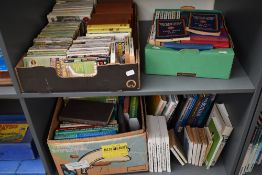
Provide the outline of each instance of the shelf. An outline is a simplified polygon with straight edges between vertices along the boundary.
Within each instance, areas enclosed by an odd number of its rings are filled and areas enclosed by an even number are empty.
[[[135,91],[118,91],[112,92],[108,91],[96,92],[64,92],[42,93],[22,93],[22,97],[28,98],[41,97],[73,97],[96,96],[133,96],[163,94],[182,94],[219,93],[250,93],[254,92],[254,87],[246,74],[240,64],[236,61],[233,67],[231,78],[229,80],[215,79],[202,78],[186,77],[168,76],[150,75],[142,74],[141,79],[142,89]]]
[[[0,98],[18,98],[15,90],[13,86],[0,86]]]
[[[261,175],[262,169],[262,165],[255,165],[254,169],[253,169],[252,173],[249,174],[251,175]]]
[[[227,174],[224,167],[222,162],[220,161],[213,167],[212,167],[208,170],[204,167],[198,167],[190,165],[181,166],[181,165],[174,161],[173,160],[172,167],[172,172],[170,173],[164,172],[160,174],[163,175],[169,175],[173,174],[178,175],[188,175],[192,174],[197,175],[225,175]],[[134,175],[147,175],[152,174],[154,173],[145,172],[143,173],[134,173]],[[155,174],[157,174],[156,172]]]

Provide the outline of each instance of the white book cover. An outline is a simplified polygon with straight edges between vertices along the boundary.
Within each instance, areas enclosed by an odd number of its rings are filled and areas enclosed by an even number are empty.
[[[223,132],[222,130],[222,135],[229,136],[230,136],[230,135],[232,132],[233,131],[233,127],[231,122],[229,118],[229,115],[226,108],[224,104],[223,103],[221,104],[216,104],[219,111],[221,115],[224,125]]]
[[[193,133],[196,146],[195,161],[194,165],[197,166],[198,166],[200,157],[201,150],[202,146],[199,135],[198,128],[192,128]]]
[[[165,141],[165,154],[164,158],[166,162],[166,170],[167,172],[171,172],[170,158],[170,154],[169,147],[170,149],[169,141],[169,137],[167,127],[166,121],[164,116],[160,116],[161,126],[161,127],[163,130]]]
[[[161,117],[163,116],[156,116],[156,117],[158,120],[158,122],[160,130],[161,146],[161,159],[162,171],[166,171],[166,149],[165,136],[165,132],[163,127],[162,124]]]
[[[153,116],[152,119],[154,120],[152,120],[154,124],[153,123],[154,129],[156,142],[157,154],[157,172],[162,172],[162,163],[161,148],[161,141],[160,128],[157,116]]]
[[[177,96],[172,95],[168,95],[168,101],[164,110],[162,114],[166,117],[166,121],[168,121],[172,115],[176,108],[178,104],[178,100]]]
[[[154,137],[152,131],[152,127],[150,121],[149,116],[146,116],[147,133],[148,143],[148,151],[149,167],[149,172],[154,172],[153,163],[153,145],[154,139],[153,139]]]
[[[182,166],[186,165],[185,164],[182,159],[181,157],[180,159],[180,157],[173,147],[170,148],[171,151],[177,159]]]
[[[156,133],[155,130],[155,126],[153,121],[154,117],[155,116],[149,115],[151,116],[148,116],[149,125],[152,126],[152,131],[151,129],[152,133],[151,131],[152,135],[152,154],[153,160],[152,158],[153,162],[153,172],[158,172],[157,159],[157,146],[155,134]]]
[[[189,127],[187,126],[184,130],[184,146],[187,153],[187,157],[189,165],[190,164],[192,164],[193,150],[193,143],[190,138],[191,136],[189,138],[189,134],[192,134],[187,132],[189,132],[187,128]]]

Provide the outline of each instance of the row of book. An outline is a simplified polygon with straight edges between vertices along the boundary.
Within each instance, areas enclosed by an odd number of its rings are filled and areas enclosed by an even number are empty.
[[[87,30],[86,37],[114,37],[114,41],[110,44],[110,54],[106,50],[106,55],[110,55],[110,62],[112,64],[118,63],[123,64],[136,63],[135,56],[135,49],[133,36],[135,35],[136,26],[135,21],[136,17],[135,8],[133,4],[133,0],[100,0],[96,5],[91,19],[87,23]],[[97,51],[98,47],[93,47]],[[101,48],[101,53],[105,52]]]
[[[202,11],[179,10],[167,9],[163,10],[157,9],[154,14],[152,27],[149,38],[149,43],[154,45],[168,47],[177,50],[186,49],[190,49],[207,50],[215,48],[227,48],[231,47],[230,39],[224,24],[224,18],[220,12],[214,11],[208,11],[210,12]]]
[[[11,83],[11,81],[7,66],[4,59],[3,53],[0,47],[0,85],[10,85]]]
[[[57,128],[54,133],[54,140],[77,139],[95,137],[102,136],[111,135],[140,129],[140,122],[138,118],[140,117],[139,97],[135,96],[136,97],[99,97],[77,98],[64,99],[64,106],[58,116],[59,122],[60,122]]]
[[[184,134],[182,135],[176,132],[175,129],[167,129],[166,118],[165,116],[160,116],[146,115],[146,122],[148,138],[148,145],[149,167],[150,172],[160,172],[165,171],[170,172],[170,151],[174,155],[181,165],[190,164],[197,166],[201,166],[205,165],[207,169],[216,164],[227,141],[233,130],[233,127],[230,121],[229,116],[226,109],[224,104],[215,103],[209,116],[207,124],[203,127],[191,127],[187,124],[183,129]],[[183,138],[183,142],[178,138]]]
[[[106,1],[100,1],[93,10],[94,5],[92,0],[79,0],[75,1],[67,0],[58,0],[55,5],[52,12],[47,16],[49,23],[44,27],[39,35],[34,39],[33,46],[29,48],[27,53],[23,60],[25,67],[33,67],[38,66],[51,67],[55,68],[58,76],[63,78],[76,77],[94,77],[97,73],[97,66],[118,63],[122,64],[127,63],[136,63],[134,41],[132,35],[134,23],[134,16],[133,1],[125,0],[118,4],[117,0],[113,4]],[[120,8],[129,9],[128,13],[122,11],[124,15],[121,13],[115,13],[115,11],[109,11],[106,9],[119,7]]]
[[[257,165],[262,165],[262,113],[261,113],[258,120],[251,140],[249,145],[245,156],[239,173],[240,175],[248,173],[251,173],[256,164]]]
[[[148,114],[157,116],[162,115],[166,117],[168,128],[175,128],[176,132],[181,132],[184,127],[188,125],[195,127],[202,127],[206,124],[209,114],[212,105],[215,99],[215,94],[202,94],[198,95],[196,94],[194,95],[167,95],[169,96],[161,95],[151,96],[147,98],[148,110]]]

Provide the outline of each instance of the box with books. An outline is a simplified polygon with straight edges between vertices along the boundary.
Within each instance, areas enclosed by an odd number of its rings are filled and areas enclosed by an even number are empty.
[[[59,174],[73,174],[77,175],[84,174],[111,174],[135,172],[148,170],[147,149],[146,135],[145,131],[144,120],[143,103],[141,97],[94,97],[81,99],[77,98],[63,99],[59,98],[56,107],[51,124],[47,141],[49,149]],[[134,122],[134,117],[137,120]]]
[[[225,19],[221,11],[213,10],[193,10],[171,9],[156,9],[154,15],[150,35],[149,33],[148,43],[145,48],[145,73],[150,74],[166,75],[187,76],[210,78],[230,79],[230,77],[234,56],[233,45],[229,34],[225,24]]]
[[[48,16],[49,23],[42,30],[34,40],[33,45],[28,50],[24,57],[19,61],[15,69],[19,79],[20,87],[22,92],[55,92],[78,91],[104,91],[135,90],[140,88],[140,63],[137,24],[137,14],[136,5],[131,1],[114,1],[112,4],[105,1],[100,1],[94,6],[90,0],[82,0],[72,1],[68,0],[66,1],[57,1],[52,11]],[[118,11],[124,8],[129,11]]]

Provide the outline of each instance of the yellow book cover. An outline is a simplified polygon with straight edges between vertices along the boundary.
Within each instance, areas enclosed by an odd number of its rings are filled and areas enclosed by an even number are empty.
[[[122,28],[120,29],[124,28],[122,29],[130,28],[130,24],[94,24],[92,25],[87,25],[87,29],[89,30],[90,29],[103,29],[107,28],[105,29],[110,28]]]
[[[126,32],[131,33],[132,31],[132,29],[130,28],[105,28],[101,29],[87,29],[87,33],[112,33],[117,32],[115,33],[122,32]]]
[[[28,124],[26,123],[7,123],[9,124],[4,123],[0,123],[0,142],[21,142],[23,139],[26,133],[28,126]]]

